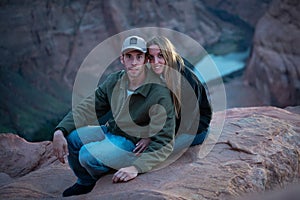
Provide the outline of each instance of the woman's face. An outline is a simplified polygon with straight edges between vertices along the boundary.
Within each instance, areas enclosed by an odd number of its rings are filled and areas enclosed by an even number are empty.
[[[151,65],[152,69],[155,73],[159,75],[163,73],[165,68],[166,62],[164,58],[158,45],[150,45],[148,49],[149,59],[149,61]]]

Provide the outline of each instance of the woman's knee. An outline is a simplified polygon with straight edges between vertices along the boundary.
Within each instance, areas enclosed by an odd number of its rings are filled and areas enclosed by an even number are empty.
[[[194,139],[191,145],[192,146],[198,145],[203,143],[206,138],[208,134],[208,130],[206,130],[202,132],[197,134]]]

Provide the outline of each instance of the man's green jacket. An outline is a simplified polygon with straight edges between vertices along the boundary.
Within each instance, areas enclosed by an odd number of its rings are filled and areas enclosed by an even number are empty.
[[[126,72],[123,70],[112,74],[96,89],[94,93],[85,99],[69,112],[56,128],[63,130],[65,137],[74,130],[81,127],[89,125],[94,125],[96,120],[104,116],[107,112],[112,111],[113,117],[107,122],[108,130],[113,134],[123,136],[130,140],[135,144],[142,138],[151,137],[151,142],[145,152],[136,159],[133,164],[138,170],[141,173],[148,171],[166,159],[172,151],[173,147],[175,130],[175,119],[174,108],[169,89],[161,82],[160,78],[151,71],[146,68],[146,79],[144,84],[134,91],[132,95],[128,96],[127,94],[128,78]]]

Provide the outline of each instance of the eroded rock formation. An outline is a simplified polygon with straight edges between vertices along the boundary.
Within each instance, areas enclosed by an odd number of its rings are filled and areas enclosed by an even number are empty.
[[[137,199],[229,199],[237,197],[241,198],[246,194],[256,194],[264,192],[269,192],[287,187],[291,184],[299,183],[300,177],[300,118],[298,114],[274,107],[254,107],[250,108],[239,108],[231,109],[226,112],[226,121],[220,139],[214,131],[214,124],[220,123],[219,119],[225,113],[215,113],[211,126],[211,135],[203,145],[192,147],[178,160],[165,168],[155,171],[140,175],[135,179],[127,183],[113,184],[111,180],[112,174],[107,175],[100,179],[92,192],[84,196],[72,197],[71,199]],[[50,148],[51,142],[37,143],[29,143],[14,135],[5,135],[0,135],[1,153],[0,164],[0,198],[7,199],[38,198],[39,199],[60,198],[63,190],[74,183],[76,179],[67,165],[62,165],[51,155]],[[211,152],[203,157],[201,157],[204,145],[209,146],[215,144]],[[40,162],[39,166],[31,163],[38,163]]]
[[[246,67],[245,78],[248,83],[256,88],[261,95],[262,100],[267,104],[283,107],[290,105],[300,105],[300,69],[299,65],[300,61],[300,52],[299,48],[300,44],[300,2],[296,0],[274,0],[270,8],[265,15],[261,18],[257,24],[253,41],[253,47],[250,59]]]

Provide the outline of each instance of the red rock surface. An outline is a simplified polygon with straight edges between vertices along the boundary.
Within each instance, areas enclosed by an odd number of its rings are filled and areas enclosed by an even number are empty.
[[[278,189],[287,187],[291,184],[299,183],[300,177],[300,118],[298,114],[274,107],[252,107],[248,108],[236,108],[227,110],[225,124],[219,139],[215,128],[224,113],[219,112],[214,114],[214,118],[211,125],[211,134],[203,145],[190,148],[180,159],[165,168],[155,171],[140,175],[135,179],[127,183],[113,184],[111,180],[113,174],[108,174],[98,181],[93,191],[89,194],[70,198],[71,199],[173,199],[230,199],[248,194],[256,194],[264,192],[271,192]],[[67,165],[62,165],[58,161],[54,162],[49,147],[52,145],[48,142],[38,143],[29,143],[14,135],[1,134],[0,138],[1,144],[1,155],[0,194],[0,199],[12,199],[35,198],[39,199],[60,198],[64,189],[73,184],[76,179]],[[41,165],[37,166],[28,161],[37,159],[41,158]],[[207,155],[202,152],[213,147]],[[24,169],[32,169],[25,173],[19,173]],[[21,160],[25,162],[14,162]],[[14,178],[9,178],[8,174]]]
[[[49,162],[52,162],[51,155],[52,143],[48,141],[37,143],[29,143],[25,140],[19,137],[14,134],[0,134],[0,149],[3,149],[0,153],[1,156],[0,165],[1,172],[5,173],[13,177],[19,177],[27,174],[32,171],[36,170],[45,164],[49,164]]]

